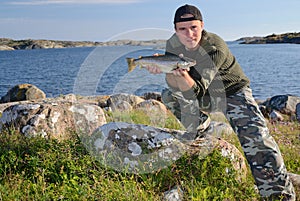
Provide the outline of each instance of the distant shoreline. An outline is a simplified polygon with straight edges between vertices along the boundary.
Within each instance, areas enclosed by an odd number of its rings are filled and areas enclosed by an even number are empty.
[[[244,37],[237,40],[241,44],[272,44],[285,43],[300,44],[300,32],[293,32],[295,33],[291,33],[277,34],[273,34],[263,37]]]
[[[19,40],[15,40],[7,38],[0,38],[0,50],[18,50],[39,49],[60,48],[83,47],[108,46],[121,46],[125,45],[140,46],[152,46],[158,48],[164,48],[165,46],[166,40],[150,40],[144,41],[126,40],[122,40],[103,42],[81,41],[70,41],[48,40],[37,40],[29,39]],[[241,44],[268,44],[283,43],[287,43],[300,44],[300,32],[293,32],[295,33],[274,34],[263,37],[245,37],[235,40]]]

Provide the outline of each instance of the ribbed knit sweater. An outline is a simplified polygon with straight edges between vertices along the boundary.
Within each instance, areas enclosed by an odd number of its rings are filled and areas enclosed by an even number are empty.
[[[193,99],[200,98],[204,96],[222,94],[227,96],[236,93],[246,86],[249,86],[250,81],[244,73],[242,69],[229,49],[225,41],[215,34],[207,32],[203,30],[199,49],[192,51],[187,51],[185,47],[180,42],[176,34],[175,34],[167,41],[166,48],[166,54],[170,53],[178,55],[182,54],[185,56],[196,60],[197,64],[190,69],[189,73],[196,83],[190,91],[183,92],[184,97],[188,99]]]

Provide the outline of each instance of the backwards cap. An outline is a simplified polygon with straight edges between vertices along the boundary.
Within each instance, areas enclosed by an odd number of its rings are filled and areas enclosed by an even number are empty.
[[[178,22],[190,21],[194,20],[198,20],[202,21],[202,16],[200,11],[197,7],[190,5],[186,4],[186,5],[179,7],[176,11],[174,19],[174,24]],[[187,14],[190,14],[194,16],[192,17],[181,17]]]

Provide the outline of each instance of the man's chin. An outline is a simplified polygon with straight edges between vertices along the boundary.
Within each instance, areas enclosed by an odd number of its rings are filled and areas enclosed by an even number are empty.
[[[193,43],[191,44],[187,44],[185,47],[190,50],[195,50],[198,46],[198,44]]]

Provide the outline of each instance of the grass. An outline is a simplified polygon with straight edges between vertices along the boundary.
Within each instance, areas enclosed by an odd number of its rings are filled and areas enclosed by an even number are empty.
[[[254,183],[250,173],[244,181],[237,181],[235,172],[226,173],[225,169],[231,166],[230,161],[222,156],[216,151],[203,158],[196,155],[192,157],[184,156],[172,165],[155,173],[136,175],[124,172],[117,172],[107,167],[103,167],[99,162],[88,153],[75,133],[70,140],[60,142],[54,139],[32,138],[26,138],[15,131],[1,132],[0,143],[0,200],[105,200],[161,200],[163,193],[179,184],[184,192],[184,200],[239,200],[250,201],[259,199],[254,187]],[[295,122],[268,124],[272,134],[278,142],[283,154],[289,171],[300,175],[300,156],[296,154],[300,147],[299,124]],[[151,124],[151,119],[145,118],[145,113],[138,111],[127,114],[118,114],[106,113],[109,120],[128,121],[136,123]],[[171,115],[162,126],[170,128],[181,128]],[[239,145],[235,135],[226,136],[227,140]],[[296,193],[299,196],[299,188]]]

